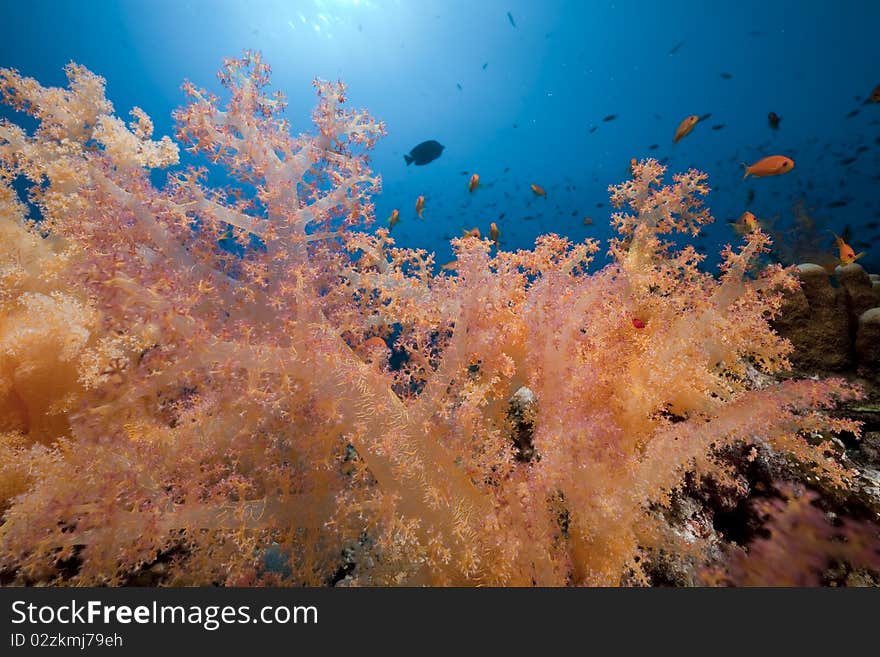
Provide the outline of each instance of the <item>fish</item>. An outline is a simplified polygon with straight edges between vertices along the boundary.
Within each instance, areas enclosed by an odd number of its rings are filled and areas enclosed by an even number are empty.
[[[731,227],[738,235],[743,236],[756,231],[760,230],[760,225],[754,214],[749,211],[744,211],[737,221],[728,222]]]
[[[390,230],[399,222],[399,209],[394,209],[388,219],[388,224]]]
[[[751,205],[753,202],[755,198],[755,193],[754,189],[750,189],[748,190],[747,199],[747,205]]]
[[[858,115],[861,112],[857,109],[855,109],[851,111],[844,117],[847,118],[852,118]]]
[[[849,157],[842,160],[841,160],[840,164],[847,166],[852,164],[858,159],[855,157]]]
[[[848,201],[842,200],[839,200],[831,202],[828,203],[828,207],[832,208],[836,208],[845,207],[848,203]]]
[[[632,319],[632,324],[634,328],[639,329],[643,329],[646,327],[646,323],[642,320],[638,318],[634,317]]]
[[[717,125],[713,125],[711,129],[714,131],[717,131],[725,128],[727,124],[715,124]]]
[[[545,190],[540,186],[536,184],[531,184],[530,187],[531,191],[537,196],[541,196],[547,199],[547,194]]]
[[[634,175],[635,169],[638,163],[636,159],[637,158],[631,158],[629,166],[629,169],[630,175]]]
[[[605,116],[602,120],[604,122],[609,122],[614,120],[619,117],[618,116],[617,114],[610,114]]]
[[[593,225],[593,219],[590,217],[584,217],[582,223],[585,226],[589,226]]]
[[[472,237],[481,238],[481,233],[478,227],[475,227],[471,229],[464,229],[462,232],[464,237]]]
[[[659,149],[659,144],[652,144],[647,148],[652,151],[657,149],[658,147]]]
[[[781,122],[781,117],[772,111],[768,113],[768,124],[771,129],[776,130],[779,128],[780,120]]]
[[[471,175],[469,180],[468,187],[469,192],[473,193],[479,185],[479,179],[480,181],[479,174],[475,173]]]
[[[870,95],[867,100],[872,103],[880,103],[880,85],[877,85],[874,89]]]
[[[842,265],[848,265],[853,263],[857,260],[865,255],[865,252],[855,253],[851,246],[846,243],[843,238],[834,234],[835,239],[835,243],[839,251],[839,260]]]
[[[777,176],[790,172],[794,167],[794,162],[790,158],[780,155],[773,155],[763,158],[750,166],[743,163],[744,171],[743,181],[749,176],[760,177]]]
[[[424,219],[423,214],[425,203],[425,197],[421,194],[417,199],[415,206],[415,208],[417,215],[420,219]]]
[[[489,236],[492,242],[495,244],[496,248],[498,247],[498,239],[500,235],[500,232],[495,222],[491,222],[490,227]]]
[[[732,79],[732,74],[725,72],[723,72],[719,75],[724,79]]]
[[[507,12],[507,17],[511,25],[515,28],[517,27],[513,17],[510,11]]]
[[[488,65],[488,62],[484,62],[486,63],[483,63],[482,68],[484,70],[486,70]]]
[[[591,134],[595,132],[597,130],[597,126],[591,126],[589,129],[589,133]]]
[[[677,143],[691,132],[699,120],[699,117],[695,115],[691,115],[682,120],[676,129],[673,140],[674,143]]]
[[[700,121],[704,121],[709,119],[713,115],[710,113],[703,114],[705,115],[700,116],[698,120]]]
[[[462,85],[460,83],[456,83],[456,86],[459,91],[462,91],[463,89]]]
[[[414,147],[408,154],[403,156],[407,165],[414,163],[418,166],[423,166],[435,160],[440,157],[445,147],[435,140],[429,140],[421,143]]]
[[[685,44],[685,41],[681,41],[677,43],[669,50],[668,55],[673,55],[679,51],[681,47]]]
[[[505,167],[503,173],[508,173],[510,171],[510,167],[508,166],[509,167]]]

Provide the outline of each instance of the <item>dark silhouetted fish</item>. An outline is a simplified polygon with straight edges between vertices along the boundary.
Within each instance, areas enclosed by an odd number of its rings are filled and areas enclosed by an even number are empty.
[[[425,165],[437,159],[443,153],[444,146],[434,140],[429,140],[419,144],[410,151],[410,153],[404,156],[407,165],[414,163],[418,166]]]
[[[854,109],[847,114],[845,118],[852,118],[858,115],[861,112],[857,109]]]
[[[836,208],[845,207],[848,203],[848,201],[842,200],[837,200],[839,201],[835,201],[828,203],[828,207],[832,208]]]
[[[509,172],[510,171],[510,167],[505,167],[504,172],[505,173]]]
[[[772,111],[768,113],[768,124],[771,129],[778,130],[781,119],[776,113]]]
[[[508,19],[511,25],[515,28],[517,27],[515,23],[514,19],[511,13],[508,10],[507,15]]]
[[[462,85],[460,83],[456,83],[456,86],[459,91],[462,91]]]
[[[850,157],[848,158],[842,159],[840,163],[845,166],[850,165],[855,162],[857,158],[855,157]]]
[[[482,68],[484,71],[487,67],[488,65],[488,62],[484,62],[486,63],[483,63]]]
[[[685,41],[680,41],[672,47],[668,53],[669,55],[673,55],[679,51],[681,47],[685,44]]]
[[[711,118],[712,114],[711,113],[707,113],[699,117],[699,121],[704,121],[710,118]]]
[[[602,119],[603,121],[604,122],[609,122],[614,120],[619,116],[616,114],[611,114],[606,116]]]
[[[659,144],[652,144],[647,148],[652,151],[657,149],[658,147],[659,149]]]
[[[591,126],[589,130],[590,135],[591,134],[595,132],[597,130],[597,126]]]
[[[722,72],[720,75],[721,78],[726,79],[732,79],[732,74],[726,72]]]

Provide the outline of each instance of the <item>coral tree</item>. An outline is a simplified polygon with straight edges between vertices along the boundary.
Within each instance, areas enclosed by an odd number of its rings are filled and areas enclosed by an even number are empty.
[[[633,179],[611,189],[618,237],[610,243],[613,263],[593,274],[587,269],[599,243],[574,244],[556,235],[541,236],[533,250],[504,252],[473,236],[453,241],[456,271],[435,273],[432,255],[395,246],[387,231],[362,232],[374,213],[369,199],[381,182],[368,168],[366,153],[385,128],[365,113],[344,109],[344,86],[316,80],[315,133],[292,136],[281,95],[267,95],[269,68],[255,52],[225,62],[219,77],[229,96],[226,103],[186,82],[187,105],[176,113],[177,141],[227,173],[229,186],[210,186],[208,168],[178,168],[178,145],[166,136],[155,142],[150,118],[135,107],[127,124],[114,115],[101,78],[71,63],[68,89],[46,88],[12,70],[0,70],[1,98],[37,121],[31,134],[9,121],[0,124],[0,569],[19,583],[126,584],[141,570],[161,563],[163,584],[327,584],[342,567],[353,584],[613,585],[644,580],[641,555],[658,548],[702,554],[706,546],[673,536],[662,521],[662,507],[687,473],[724,478],[717,450],[733,443],[762,444],[788,454],[833,484],[850,476],[810,434],[857,428],[822,413],[837,398],[856,394],[840,381],[774,381],[763,375],[785,369],[788,344],[768,328],[784,290],[797,285],[790,271],[772,266],[756,274],[753,265],[770,240],[758,230],[725,252],[719,278],[698,270],[700,255],[663,237],[674,232],[696,233],[711,217],[700,201],[708,191],[705,175],[691,170],[663,186],[664,167],[649,159],[633,166]],[[23,177],[40,218],[32,221],[12,182]],[[510,436],[527,426],[528,455]],[[153,169],[174,167],[159,190]]]

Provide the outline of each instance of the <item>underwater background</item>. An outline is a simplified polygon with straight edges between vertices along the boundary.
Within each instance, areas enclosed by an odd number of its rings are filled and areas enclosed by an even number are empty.
[[[682,2],[595,1],[323,0],[77,2],[0,0],[0,19],[6,27],[0,47],[0,63],[51,85],[64,86],[64,65],[73,60],[107,79],[107,95],[121,116],[137,104],[154,119],[157,135],[175,135],[170,112],[185,102],[180,86],[184,79],[220,93],[215,73],[223,58],[238,56],[245,48],[260,50],[273,71],[273,89],[285,92],[294,132],[309,130],[313,77],[345,81],[351,106],[365,108],[386,124],[388,133],[373,150],[373,169],[383,177],[383,192],[375,198],[377,227],[398,207],[401,219],[392,232],[399,245],[436,251],[440,264],[452,257],[448,239],[476,226],[486,235],[496,221],[503,249],[529,248],[537,235],[551,231],[577,239],[610,237],[607,186],[628,179],[630,158],[656,157],[677,172],[693,167],[707,172],[712,190],[707,202],[717,220],[697,242],[709,265],[717,262],[719,248],[737,237],[727,224],[749,209],[778,241],[774,256],[786,263],[835,260],[833,233],[846,236],[868,271],[880,271],[880,198],[880,104],[867,101],[880,79],[876,41],[880,26],[880,2]],[[787,175],[742,181],[743,165],[775,153],[793,158],[796,167]],[[407,166],[403,156],[420,142],[435,139],[445,146],[442,156],[425,166]],[[692,133],[674,145],[672,136],[680,121],[689,114],[702,117]],[[418,196],[425,196],[424,220],[417,219],[414,205]],[[480,188],[470,194],[467,183],[472,172],[480,174]],[[770,111],[781,117],[776,130],[767,122]],[[546,199],[531,192],[532,183],[546,189]]]

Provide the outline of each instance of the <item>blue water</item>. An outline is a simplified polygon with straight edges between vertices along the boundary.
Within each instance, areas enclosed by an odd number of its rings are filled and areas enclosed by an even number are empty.
[[[831,233],[850,227],[851,242],[869,270],[880,271],[880,104],[862,104],[880,80],[877,38],[880,33],[880,1],[716,2],[379,0],[61,2],[0,0],[0,66],[13,67],[45,84],[63,85],[63,66],[72,59],[108,79],[108,96],[122,117],[136,104],[155,120],[157,135],[174,134],[170,111],[183,103],[182,80],[220,92],[216,74],[223,57],[240,55],[244,48],[260,50],[273,69],[273,84],[289,97],[287,113],[296,131],[306,130],[315,100],[310,82],[316,76],[345,81],[351,105],[365,108],[387,124],[388,136],[374,149],[373,166],[383,176],[383,192],[376,200],[378,226],[397,207],[402,220],[392,233],[401,244],[437,251],[439,263],[449,259],[448,238],[477,225],[486,235],[490,221],[498,223],[503,248],[528,247],[539,233],[552,231],[577,239],[610,236],[607,187],[627,177],[630,158],[665,157],[671,172],[697,167],[711,175],[709,204],[718,222],[699,243],[710,257],[736,236],[725,223],[747,209],[781,229],[791,226],[793,203],[802,198],[821,228],[811,239],[832,258]],[[784,176],[742,182],[742,164],[774,153],[795,159],[795,170]],[[447,146],[441,158],[424,167],[406,166],[402,155],[427,138]],[[671,144],[675,126],[688,114],[712,114],[678,145]],[[483,185],[474,195],[467,192],[468,174],[479,172]],[[415,219],[414,204],[417,196],[426,196],[425,222]],[[766,115],[772,110],[783,118],[778,132],[769,128]],[[548,190],[546,201],[530,193],[532,182]]]

